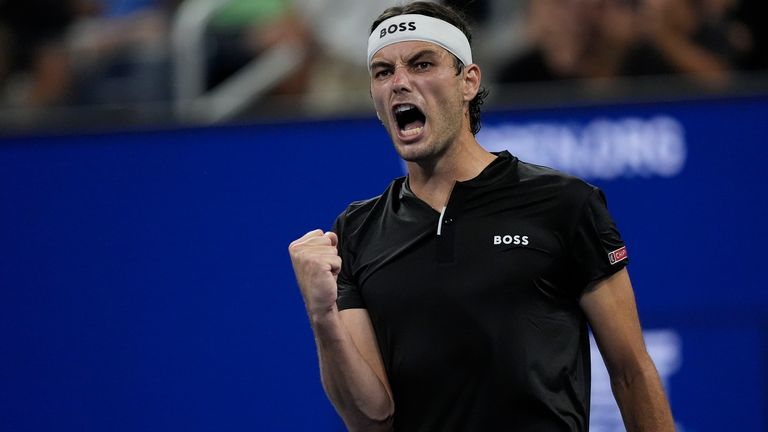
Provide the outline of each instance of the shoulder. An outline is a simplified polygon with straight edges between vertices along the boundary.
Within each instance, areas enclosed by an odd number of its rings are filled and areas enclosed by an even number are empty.
[[[602,195],[602,193],[599,189],[582,179],[545,166],[519,161],[518,164],[518,179],[521,184],[527,185],[537,193],[545,193],[559,200],[563,205],[570,206],[577,206],[581,205],[594,194]]]
[[[340,235],[356,231],[362,225],[373,216],[381,212],[391,200],[399,196],[404,177],[400,177],[392,181],[383,192],[382,194],[366,199],[351,202],[337,218],[334,227],[334,231]]]

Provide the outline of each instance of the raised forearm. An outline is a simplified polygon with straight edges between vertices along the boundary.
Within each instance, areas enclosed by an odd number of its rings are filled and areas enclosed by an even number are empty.
[[[375,333],[366,310],[360,309],[340,312],[337,307],[337,277],[341,269],[342,261],[337,251],[338,239],[335,233],[314,229],[290,244],[289,253],[315,336],[323,386],[330,400],[351,431],[388,431],[394,409],[383,365],[375,338]]]
[[[611,380],[612,388],[622,415],[626,430],[630,432],[674,432],[674,424],[668,401],[666,397],[658,374],[651,360],[647,359],[638,367],[612,377]]]
[[[315,334],[323,386],[328,396],[350,431],[391,431],[391,423],[394,407],[392,399],[380,377],[375,374],[372,367],[368,364],[355,345],[340,318],[339,312],[334,310],[327,313],[310,317]]]

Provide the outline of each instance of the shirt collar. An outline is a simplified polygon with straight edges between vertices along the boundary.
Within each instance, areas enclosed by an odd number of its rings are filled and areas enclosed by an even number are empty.
[[[499,152],[491,152],[497,157],[474,178],[464,181],[457,181],[455,185],[463,187],[482,187],[495,182],[507,176],[511,172],[515,172],[514,168],[519,160],[506,150]],[[419,199],[417,197],[410,188],[408,175],[403,181],[400,193],[400,198],[406,197]]]

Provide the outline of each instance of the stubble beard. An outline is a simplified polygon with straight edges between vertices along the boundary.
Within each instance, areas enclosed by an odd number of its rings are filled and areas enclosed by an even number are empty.
[[[424,141],[410,144],[405,144],[397,143],[397,134],[396,130],[390,131],[390,135],[395,145],[395,150],[404,161],[419,164],[429,164],[438,160],[451,146],[458,138],[462,124],[463,111],[460,104],[459,107],[451,106],[440,112],[437,116],[430,116],[430,123],[429,134]],[[398,127],[395,123],[394,128]]]

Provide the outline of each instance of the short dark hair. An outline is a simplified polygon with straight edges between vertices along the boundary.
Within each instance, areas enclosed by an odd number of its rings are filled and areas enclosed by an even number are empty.
[[[467,20],[462,13],[447,6],[435,3],[419,1],[402,6],[395,6],[387,9],[375,19],[371,27],[370,34],[376,29],[381,22],[393,17],[406,14],[417,14],[439,19],[448,23],[456,27],[464,33],[471,45],[472,40],[470,27]],[[469,103],[469,109],[470,129],[474,136],[479,132],[481,125],[480,117],[481,115],[481,106],[488,95],[488,90],[481,86],[477,94]],[[457,74],[461,72],[465,65],[454,54],[455,64]]]

